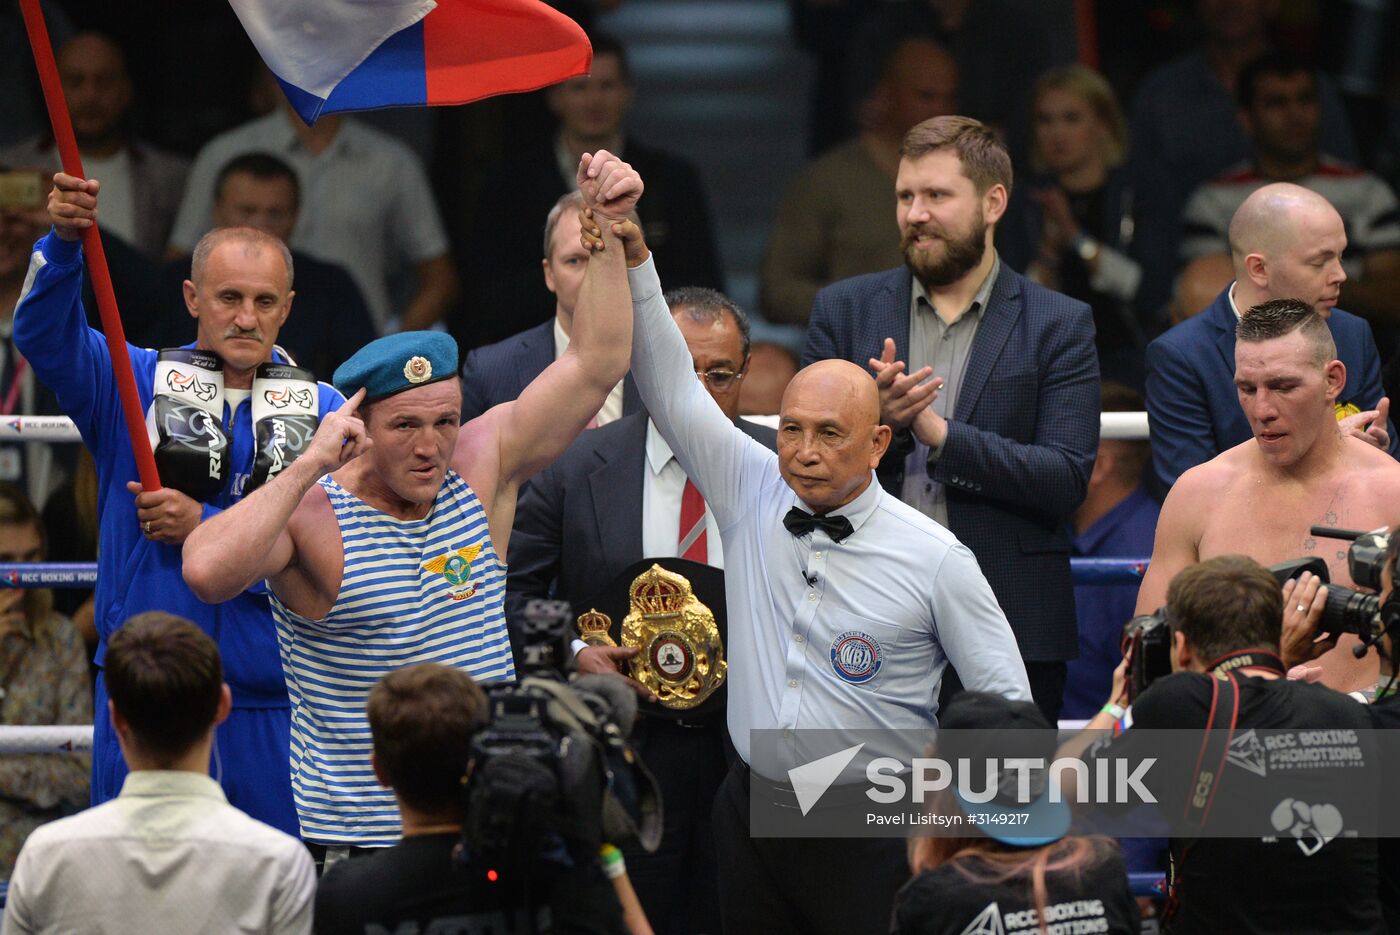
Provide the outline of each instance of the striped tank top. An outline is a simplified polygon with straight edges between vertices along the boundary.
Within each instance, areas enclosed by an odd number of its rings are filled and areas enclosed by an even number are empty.
[[[319,621],[306,618],[271,599],[291,708],[290,764],[293,792],[303,838],[318,843],[387,846],[400,839],[400,822],[393,793],[378,784],[370,765],[371,737],[366,710],[367,693],[379,678],[394,669],[431,661],[465,670],[481,683],[515,678],[504,612],[506,569],[491,543],[485,511],[474,492],[458,474],[450,470],[428,516],[420,520],[397,520],[368,505],[327,476],[320,481],[334,509],[344,548],[344,571],[339,593],[331,611]]]

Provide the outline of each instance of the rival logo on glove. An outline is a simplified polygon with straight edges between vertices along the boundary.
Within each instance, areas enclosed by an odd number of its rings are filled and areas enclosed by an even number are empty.
[[[298,390],[290,387],[284,387],[280,389],[269,389],[264,392],[263,397],[268,404],[277,409],[283,409],[292,405],[310,412],[315,412],[315,402],[312,391],[305,389]]]
[[[182,393],[189,392],[201,401],[207,402],[212,401],[218,390],[214,383],[200,381],[195,373],[184,373],[175,369],[167,370],[166,379],[167,386],[175,392]]]

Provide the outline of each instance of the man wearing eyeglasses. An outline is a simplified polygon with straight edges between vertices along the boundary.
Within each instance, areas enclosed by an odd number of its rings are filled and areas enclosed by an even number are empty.
[[[646,413],[637,413],[583,435],[552,465],[534,478],[521,495],[509,551],[506,605],[509,626],[517,627],[529,599],[553,596],[578,606],[643,558],[681,557],[723,568],[724,560],[718,527],[707,505]],[[649,919],[660,935],[719,930],[717,884],[709,816],[711,804],[728,768],[724,751],[725,719],[721,714],[681,722],[660,718],[641,718],[632,738],[659,782],[666,810],[666,829],[660,850],[655,855],[628,854],[628,872]],[[775,448],[775,430],[738,418],[740,388],[748,366],[750,339],[748,315],[724,295],[706,288],[684,288],[667,293],[666,300],[686,341],[696,373],[725,417],[767,448]],[[636,650],[613,647],[587,647],[577,655],[582,672],[618,672],[618,663]]]

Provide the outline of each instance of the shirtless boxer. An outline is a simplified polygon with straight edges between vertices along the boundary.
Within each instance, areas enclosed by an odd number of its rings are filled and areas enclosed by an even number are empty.
[[[1185,565],[1224,554],[1243,553],[1266,565],[1301,556],[1316,555],[1326,559],[1332,581],[1350,587],[1344,541],[1314,538],[1308,533],[1312,524],[1368,530],[1400,521],[1400,464],[1382,450],[1338,429],[1333,407],[1347,377],[1324,319],[1309,304],[1288,298],[1256,305],[1241,318],[1236,333],[1236,389],[1254,438],[1184,473],[1168,495],[1158,523],[1151,565],[1141,587],[1135,612],[1149,614],[1164,604],[1168,584]],[[1356,638],[1348,637],[1320,660],[1325,684],[1345,691],[1368,687],[1376,681],[1377,666],[1374,655],[1357,661],[1351,651]]]
[[[503,607],[506,555],[520,483],[553,461],[584,428],[629,367],[632,316],[621,248],[597,254],[587,265],[568,350],[519,394],[459,428],[461,397],[456,343],[448,334],[404,331],[372,342],[344,363],[334,377],[350,401],[324,419],[308,450],[271,482],[185,540],[184,579],[203,601],[219,602],[260,579],[269,581],[292,712],[291,751],[292,785],[304,839],[323,846],[386,846],[400,838],[394,794],[375,779],[364,702],[379,676],[412,663],[437,662],[466,670],[480,681],[514,678]],[[628,165],[602,151],[580,165],[578,180],[588,206],[606,217],[624,218],[641,193],[641,181]]]

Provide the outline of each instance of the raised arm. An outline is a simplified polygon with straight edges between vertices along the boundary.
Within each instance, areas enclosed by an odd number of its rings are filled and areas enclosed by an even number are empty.
[[[54,229],[35,246],[24,288],[13,316],[15,346],[31,365],[38,380],[56,393],[64,412],[72,418],[89,446],[96,452],[108,451],[115,435],[125,435],[109,353],[102,335],[89,327],[81,302],[83,257],[79,242],[82,230],[94,223],[98,210],[100,183],[58,173],[48,200],[48,212]],[[128,346],[128,352],[136,363],[144,351]]]
[[[365,451],[370,443],[362,421],[354,414],[366,391],[362,388],[333,413],[328,413],[319,426],[308,450],[268,483],[233,506],[201,523],[186,540],[183,549],[183,578],[192,591],[205,603],[219,603],[233,598],[253,584],[286,571],[296,560],[296,548],[288,527],[293,514],[309,490],[326,474]]]
[[[746,485],[777,477],[773,453],[738,428],[725,416],[694,375],[694,359],[664,299],[656,269],[642,233],[634,223],[626,222],[612,226],[623,239],[636,329],[633,337],[632,372],[644,405],[689,478],[693,480],[713,512],[721,531],[738,518],[748,501],[740,492]],[[599,239],[598,225],[586,218],[582,225],[585,241],[594,244]]]
[[[604,233],[618,248],[592,253],[581,287],[567,351],[529,384],[516,400],[497,406],[485,415],[496,438],[499,455],[495,488],[497,497],[513,494],[520,484],[556,459],[596,415],[612,389],[627,373],[632,333],[632,321],[622,248],[611,231]],[[620,219],[632,210],[642,190],[641,178],[628,164],[602,150],[591,156],[585,153],[578,172],[578,181],[586,204],[602,218]],[[469,436],[478,444],[482,436],[475,430]],[[468,472],[468,481],[476,485],[480,482]]]

